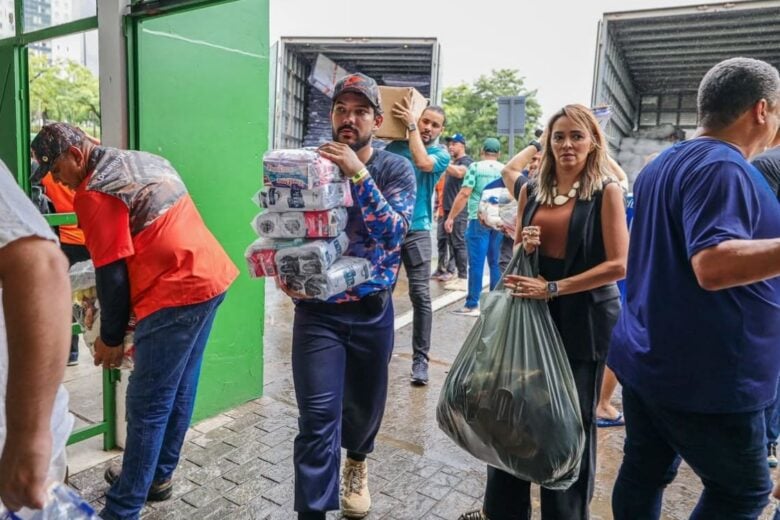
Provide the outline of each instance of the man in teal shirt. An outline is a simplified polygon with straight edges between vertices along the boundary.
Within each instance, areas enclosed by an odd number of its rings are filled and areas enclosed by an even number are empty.
[[[462,187],[455,200],[445,225],[445,231],[452,232],[455,218],[468,204],[468,225],[465,236],[469,255],[468,293],[464,308],[453,313],[470,316],[479,316],[479,298],[482,288],[482,280],[485,260],[488,260],[490,271],[490,289],[494,288],[500,278],[499,257],[502,238],[501,233],[482,224],[478,218],[479,203],[484,189],[490,183],[500,178],[504,165],[497,160],[500,152],[500,142],[494,138],[489,138],[484,141],[482,149],[482,160],[471,164],[464,178]]]
[[[417,122],[406,104],[396,103],[393,109],[393,115],[406,123],[409,141],[394,141],[387,146],[386,150],[408,158],[413,165],[417,184],[417,195],[411,227],[402,246],[402,259],[409,283],[409,293],[413,308],[413,357],[411,382],[416,385],[425,385],[428,381],[428,359],[432,322],[432,312],[429,281],[431,273],[432,247],[430,234],[432,225],[432,199],[435,185],[450,162],[450,156],[445,148],[437,144],[437,140],[443,130],[446,120],[444,111],[441,107],[433,106],[426,108]]]

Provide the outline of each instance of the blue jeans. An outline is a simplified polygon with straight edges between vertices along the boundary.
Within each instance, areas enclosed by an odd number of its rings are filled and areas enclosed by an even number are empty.
[[[143,508],[151,483],[170,480],[178,463],[183,441],[191,420],[203,355],[217,309],[224,298],[224,293],[214,298],[198,304],[162,309],[139,321],[134,334],[135,348],[134,369],[129,379],[126,402],[127,414],[127,438],[123,460],[121,476],[111,487],[106,496],[106,506],[100,516],[107,520],[136,520]]]
[[[468,292],[465,307],[470,308],[475,308],[479,306],[479,299],[482,288],[482,282],[485,260],[487,260],[490,271],[490,285],[491,291],[500,281],[501,274],[499,262],[502,238],[502,233],[482,225],[477,219],[471,219],[468,223],[466,234],[469,261],[468,274]]]
[[[778,439],[780,436],[780,379],[778,379],[778,385],[776,397],[772,404],[765,410],[766,432],[766,442],[767,446],[770,444],[777,443]]]
[[[299,432],[294,441],[295,496],[294,509],[299,512],[322,512],[339,509],[339,493],[341,448],[360,454],[370,454],[384,413],[388,384],[388,367],[392,354],[394,339],[394,312],[390,293],[386,290],[382,299],[370,296],[360,301],[340,304],[316,303],[302,303],[296,306],[293,325],[292,372],[299,413]]]
[[[615,520],[655,520],[660,517],[662,497],[665,488],[675,478],[679,464],[684,459],[703,482],[704,490],[690,518],[696,520],[753,520],[758,518],[766,505],[772,488],[766,459],[764,411],[727,414],[703,414],[673,410],[659,406],[643,398],[629,387],[623,384],[623,405],[626,427],[623,462],[613,490],[612,507]]]

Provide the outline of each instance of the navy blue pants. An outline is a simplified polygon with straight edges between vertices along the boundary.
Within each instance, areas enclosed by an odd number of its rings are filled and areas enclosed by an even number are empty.
[[[292,364],[294,384],[299,411],[299,432],[294,443],[295,489],[295,511],[302,512],[339,510],[339,472],[342,447],[349,451],[364,454],[372,452],[384,412],[388,385],[388,367],[394,343],[394,317],[392,300],[389,291],[383,291],[381,297],[373,295],[355,303],[333,304],[304,302],[296,306],[293,329]]]
[[[615,520],[657,520],[660,516],[664,488],[675,478],[679,464],[683,458],[703,481],[704,490],[690,518],[697,520],[752,520],[758,518],[766,505],[772,488],[766,458],[764,411],[727,414],[700,414],[667,409],[646,400],[624,384],[623,389],[623,407],[626,425],[626,434],[623,462],[613,490],[612,507]]]

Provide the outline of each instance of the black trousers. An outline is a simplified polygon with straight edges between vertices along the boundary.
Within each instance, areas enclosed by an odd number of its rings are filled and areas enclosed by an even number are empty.
[[[432,324],[432,309],[430,291],[430,283],[432,252],[430,232],[426,231],[415,231],[407,234],[401,249],[402,260],[407,276],[409,287],[409,293],[413,308],[413,339],[412,343],[414,360],[428,359]]]
[[[589,505],[593,495],[596,466],[597,430],[595,419],[595,410],[600,390],[605,365],[604,361],[585,361],[569,359],[573,374],[578,395],[585,435],[585,445],[578,479],[568,490],[556,491],[541,488],[541,519],[546,520],[587,520],[589,516]],[[489,466],[484,506],[484,510],[490,520],[527,520],[531,518],[530,482],[519,479],[507,473]]]
[[[504,235],[502,241],[499,259],[499,265],[502,275],[506,270],[513,257],[513,252],[514,240]]]
[[[467,211],[462,211],[455,220],[452,233],[447,233],[444,228],[444,224],[448,216],[447,212],[438,220],[437,235],[437,240],[438,262],[437,271],[440,273],[457,273],[458,277],[463,279],[467,278],[468,262],[468,253],[465,241],[465,232],[468,224]]]

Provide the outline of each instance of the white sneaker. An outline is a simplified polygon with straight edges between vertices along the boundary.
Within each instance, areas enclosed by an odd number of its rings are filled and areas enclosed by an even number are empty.
[[[459,291],[464,291],[464,292],[468,291],[468,280],[463,278],[458,278],[444,284],[444,290]]]
[[[355,461],[347,457],[343,469],[340,493],[341,512],[347,518],[364,518],[368,513],[371,506],[371,500],[367,480],[367,465],[366,461]]]
[[[462,316],[475,317],[480,317],[480,311],[479,307],[471,308],[467,307],[463,307],[463,308],[451,311],[453,314]]]

